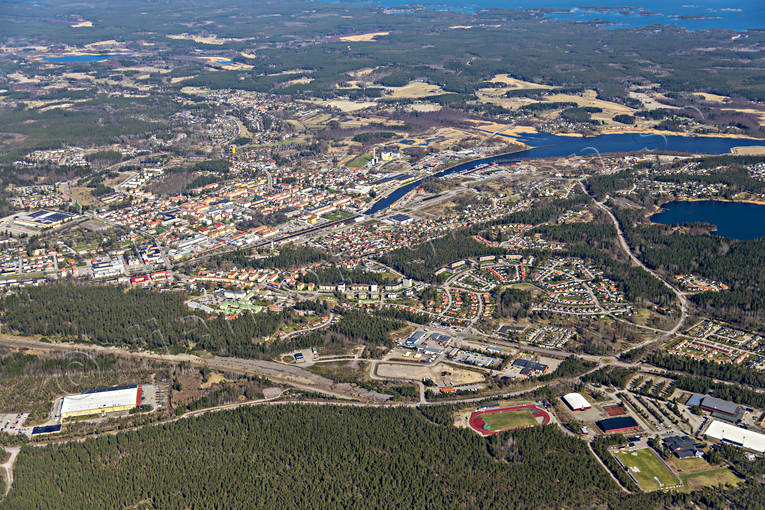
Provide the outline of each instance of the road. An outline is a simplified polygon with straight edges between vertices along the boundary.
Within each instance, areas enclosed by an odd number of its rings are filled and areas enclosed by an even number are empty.
[[[579,183],[584,192],[588,194],[593,200],[597,206],[607,214],[615,226],[620,246],[634,264],[640,267],[658,280],[675,294],[679,304],[681,313],[680,318],[673,328],[652,339],[649,339],[628,349],[624,352],[642,348],[653,343],[668,339],[680,330],[684,324],[687,318],[687,299],[685,294],[672,285],[657,273],[645,265],[640,259],[635,256],[625,238],[619,222],[611,210],[604,202],[608,197],[602,202],[598,201],[587,189],[581,180]]]
[[[310,400],[277,400],[283,393],[271,398],[241,403],[228,404],[187,413],[184,417],[174,417],[164,422],[246,406],[298,404],[385,407],[405,406],[412,407],[458,403],[469,404],[497,398],[511,398],[547,386],[547,382],[518,390],[465,399],[426,401],[426,386],[419,380],[419,402],[385,402],[378,399],[374,392],[369,392],[355,385],[346,383],[338,384],[329,379],[299,367],[268,361],[216,356],[208,359],[188,354],[166,354],[143,351],[130,351],[121,348],[69,343],[48,343],[25,338],[0,336],[0,345],[51,351],[109,354],[174,363],[188,363],[198,366],[206,366],[217,370],[259,376],[303,390],[321,393],[340,400],[340,402],[317,402]],[[641,267],[673,292],[680,306],[681,315],[674,327],[668,331],[656,330],[659,335],[623,351],[627,352],[669,338],[682,328],[687,318],[687,297],[635,256],[625,238],[618,220],[608,206],[592,197],[597,206],[607,214],[616,228],[620,246],[635,266]],[[581,355],[581,357],[598,363],[588,373],[598,369],[606,363],[613,365],[628,365],[610,357]],[[13,467],[19,448],[7,448],[12,455],[4,465],[9,490],[13,480],[12,476]],[[570,353],[543,349],[524,345],[518,347],[555,356],[566,356]],[[328,224],[285,236],[275,241],[301,236],[342,222]],[[377,360],[371,360],[370,378],[380,379],[376,374]],[[500,345],[504,343],[495,334],[484,335]],[[599,458],[592,452],[600,464],[613,476]],[[449,281],[441,288],[449,293]],[[621,490],[628,492],[614,477]],[[579,376],[562,380],[580,380]],[[580,184],[587,193],[586,188],[580,180]]]
[[[6,447],[4,451],[8,452],[9,456],[5,463],[2,464],[6,474],[6,485],[5,494],[8,493],[13,483],[13,468],[17,457],[20,451],[21,447]]]

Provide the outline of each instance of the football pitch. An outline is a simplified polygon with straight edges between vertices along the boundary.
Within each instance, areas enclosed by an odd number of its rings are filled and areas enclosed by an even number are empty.
[[[491,413],[484,413],[480,415],[490,430],[495,431],[500,431],[534,426],[538,425],[537,421],[528,409],[522,409],[518,410],[510,410],[505,412]]]
[[[641,489],[647,492],[666,487],[673,487],[681,484],[656,455],[648,448],[642,449],[624,452],[618,452],[614,454],[628,469],[631,474],[635,477]]]

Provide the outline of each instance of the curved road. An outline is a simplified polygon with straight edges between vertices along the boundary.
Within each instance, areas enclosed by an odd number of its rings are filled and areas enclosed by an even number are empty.
[[[658,280],[675,294],[678,300],[681,312],[680,318],[673,328],[665,332],[654,339],[650,339],[630,348],[622,352],[628,352],[668,338],[675,334],[683,325],[687,318],[687,300],[685,294],[672,285],[652,269],[648,268],[642,261],[635,256],[625,238],[619,222],[609,207],[604,204],[604,202],[599,202],[587,189],[581,180],[580,185],[585,193],[591,197],[597,206],[609,216],[615,226],[620,245],[622,249],[628,256],[634,264],[640,267]]]

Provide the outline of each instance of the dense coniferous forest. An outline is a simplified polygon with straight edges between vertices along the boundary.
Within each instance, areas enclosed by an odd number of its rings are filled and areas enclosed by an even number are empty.
[[[120,288],[103,286],[60,285],[33,287],[0,299],[3,321],[11,329],[26,335],[37,334],[86,342],[179,351],[187,349],[190,343],[216,353],[249,357],[256,356],[258,350],[252,339],[274,334],[289,316],[291,311],[247,314],[231,321],[209,320],[203,315],[195,313],[184,304],[185,296],[179,293],[159,292],[143,289],[124,291]]]
[[[603,246],[608,239],[613,239],[616,235],[616,231],[612,223],[608,222],[602,222],[598,223],[593,222],[589,223],[578,223],[551,225],[545,225],[534,228],[530,233],[541,233],[546,240],[568,243],[582,243],[592,246]]]
[[[648,363],[666,369],[684,372],[688,374],[748,385],[757,388],[765,388],[765,373],[737,365],[730,364],[726,365],[683,357],[675,356],[659,352],[655,352],[646,359]]]
[[[385,307],[375,312],[378,316],[391,318],[403,321],[407,321],[418,324],[429,324],[433,319],[428,315],[414,312],[404,309],[393,307]]]
[[[228,261],[241,268],[285,268],[296,267],[308,264],[322,261],[330,257],[328,253],[321,249],[309,247],[297,247],[288,245],[281,248],[278,254],[274,254],[263,257],[252,257],[250,250],[239,250],[217,256],[215,260],[219,262]]]
[[[355,269],[347,269],[334,266],[323,266],[309,270],[301,277],[301,281],[319,284],[336,284],[340,283],[353,284],[370,284],[375,283],[382,284],[390,282],[392,279],[391,275],[380,273]]]
[[[620,388],[624,388],[627,382],[637,371],[638,369],[614,367],[604,367],[584,376],[582,380],[586,382],[590,382]]]
[[[635,179],[633,170],[626,170],[613,174],[591,176],[587,179],[586,184],[588,191],[601,200],[607,195],[619,190],[629,188]]]
[[[419,410],[402,408],[379,409],[329,406],[285,405],[238,409],[78,442],[23,448],[15,468],[13,489],[0,504],[2,509],[59,508],[216,508],[220,507],[273,508],[573,508],[655,509],[671,507],[724,508],[732,506],[755,508],[762,502],[763,487],[751,483],[730,492],[708,490],[686,494],[676,492],[626,495],[589,453],[586,443],[551,426],[501,433],[484,440],[471,431],[442,424],[451,421],[452,407],[440,406]],[[614,459],[605,448],[621,439],[614,436],[592,444],[606,464]],[[609,466],[626,487],[635,489],[615,462]],[[757,476],[758,463],[745,476]],[[745,461],[733,452],[733,462]]]
[[[552,380],[559,377],[568,377],[577,376],[590,369],[596,366],[596,363],[582,359],[576,356],[572,356],[567,358],[552,372],[538,377],[537,380],[542,381]]]
[[[202,417],[96,439],[40,448],[26,447],[18,459],[13,490],[2,504],[1,508],[124,508],[139,504],[155,508],[214,508],[225,502],[227,507],[278,508],[491,508],[590,507],[616,501],[619,495],[614,483],[590,455],[583,441],[565,435],[554,427],[525,430],[494,436],[488,444],[469,430],[434,425],[414,409],[366,409],[317,406],[275,406],[209,414]]]
[[[406,322],[402,320],[384,316],[370,314],[365,311],[356,309],[346,312],[340,320],[329,329],[334,332],[349,338],[360,340],[366,343],[375,344],[387,344],[390,340],[389,332],[406,326]]]
[[[499,317],[511,317],[516,320],[519,318],[527,316],[532,304],[532,293],[526,290],[509,288],[503,289],[496,289],[493,293],[497,306],[494,314]]]

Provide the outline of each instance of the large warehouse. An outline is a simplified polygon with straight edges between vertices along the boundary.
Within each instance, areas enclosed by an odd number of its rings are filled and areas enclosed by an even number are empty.
[[[134,408],[141,405],[142,389],[140,385],[132,385],[119,387],[90,390],[77,395],[64,396],[60,414],[62,418],[81,416],[127,410]]]
[[[568,407],[574,411],[581,411],[586,410],[591,408],[590,404],[581,394],[577,393],[569,393],[562,397],[563,401],[567,404]]]
[[[695,394],[688,399],[686,405],[690,407],[698,405],[704,410],[712,413],[714,417],[734,422],[738,420],[743,416],[744,410],[737,404],[710,396]]]
[[[765,434],[758,433],[745,429],[720,421],[715,420],[709,426],[704,434],[708,437],[737,446],[760,453],[765,452]]]
[[[597,421],[596,423],[601,430],[605,433],[616,433],[630,431],[638,429],[639,425],[634,418],[627,416],[620,417],[610,418]]]

